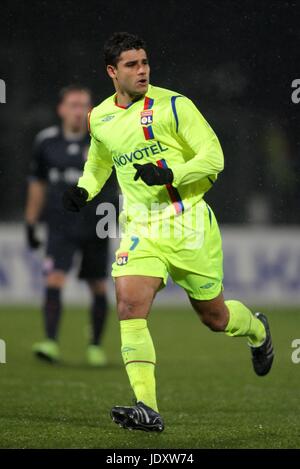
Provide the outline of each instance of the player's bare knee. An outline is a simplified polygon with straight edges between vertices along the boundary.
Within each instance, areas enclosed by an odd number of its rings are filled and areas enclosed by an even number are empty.
[[[95,279],[90,279],[92,280],[88,280],[88,282],[91,292],[95,295],[105,295],[107,292],[107,284],[105,280]]]
[[[118,301],[117,309],[119,318],[121,320],[123,320],[137,318],[143,318],[145,317],[147,313],[144,308],[142,303],[140,301],[130,300],[132,301],[126,300],[122,300],[122,299]]]
[[[125,276],[116,278],[116,288],[117,308],[120,321],[121,320],[137,318],[146,318],[148,314],[156,292],[160,285],[162,279],[143,276]]]
[[[52,288],[63,288],[65,284],[66,277],[64,272],[60,271],[54,271],[47,275],[46,280],[46,286]]]

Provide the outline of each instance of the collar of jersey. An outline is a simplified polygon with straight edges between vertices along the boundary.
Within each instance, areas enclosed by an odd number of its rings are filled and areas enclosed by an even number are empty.
[[[117,96],[117,94],[116,92],[113,96],[113,100],[115,105],[116,106],[122,109],[127,109],[137,102],[142,101],[144,101],[146,97],[149,97],[147,92],[147,94],[144,97],[136,101],[134,101],[130,103],[126,106],[124,106],[117,104],[116,100]],[[151,87],[151,86],[149,83],[148,88],[148,93],[149,91]]]

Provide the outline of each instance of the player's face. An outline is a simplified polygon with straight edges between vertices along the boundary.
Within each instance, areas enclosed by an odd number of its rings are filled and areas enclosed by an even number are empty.
[[[146,94],[148,88],[149,82],[150,68],[145,50],[143,49],[132,49],[121,53],[119,60],[116,67],[108,66],[107,70],[109,74],[114,80],[117,89],[128,94],[130,96],[137,96]]]
[[[87,119],[87,115],[90,110],[91,106],[91,100],[90,96],[87,92],[83,91],[74,91],[67,93],[62,102],[58,107],[58,114],[62,121],[64,126],[74,132],[82,131],[86,126]]]

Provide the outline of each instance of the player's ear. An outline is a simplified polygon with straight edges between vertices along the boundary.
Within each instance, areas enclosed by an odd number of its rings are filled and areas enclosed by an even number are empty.
[[[107,65],[106,69],[108,74],[110,78],[116,78],[116,68],[112,65]]]

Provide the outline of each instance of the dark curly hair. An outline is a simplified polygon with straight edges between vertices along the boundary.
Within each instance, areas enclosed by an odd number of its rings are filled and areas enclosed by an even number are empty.
[[[126,32],[115,32],[106,42],[104,46],[104,56],[105,66],[110,65],[117,66],[118,61],[120,56],[123,51],[134,49],[142,49],[146,50],[146,45],[144,40],[133,34]]]

